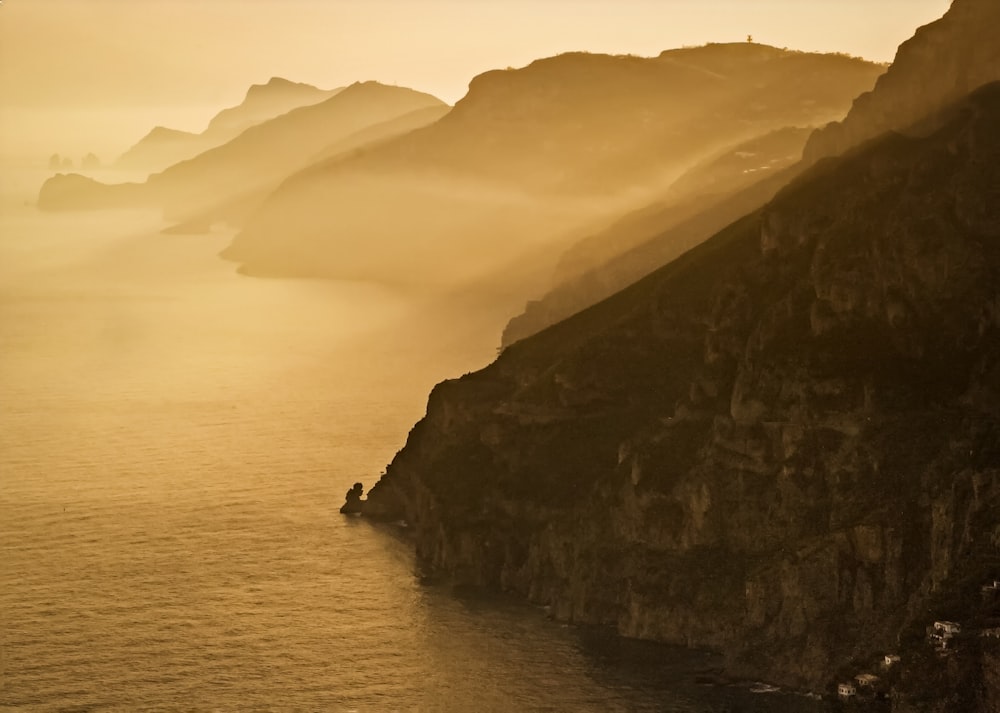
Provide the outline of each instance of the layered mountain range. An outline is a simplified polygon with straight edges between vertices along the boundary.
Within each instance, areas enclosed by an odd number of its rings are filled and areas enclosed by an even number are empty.
[[[472,80],[468,94],[451,111],[436,99],[410,90],[367,83],[354,85],[325,100],[255,124],[227,142],[150,176],[144,183],[108,185],[75,174],[54,176],[40,190],[39,207],[50,210],[156,205],[185,226],[205,226],[222,218],[243,228],[223,255],[251,274],[385,280],[448,288],[475,282],[524,282],[521,299],[535,288],[524,272],[543,274],[578,237],[652,200],[675,221],[794,161],[807,134],[805,129],[842,116],[854,95],[870,87],[884,68],[855,58],[794,52],[748,43],[671,50],[650,58],[572,53],[537,61],[522,69],[488,72]],[[251,90],[242,106],[220,113],[199,140],[208,140],[258,119],[282,102],[313,100],[313,87],[275,80]],[[586,245],[602,244],[585,258],[592,264],[631,248],[618,231],[615,239],[586,241]],[[180,139],[171,132],[158,131],[165,143]]]
[[[348,153],[370,142],[376,142],[434,121],[447,112],[449,107],[435,97],[408,89],[367,82],[355,84],[318,103],[297,108],[274,118],[252,126],[225,143],[150,176],[144,183],[105,184],[74,174],[54,176],[43,185],[39,195],[38,207],[48,210],[83,209],[145,205],[163,207],[169,216],[186,217],[249,192],[269,193],[289,175],[324,156]]]
[[[1000,83],[984,83],[997,69],[991,50],[968,49],[984,29],[997,27],[995,2],[956,0],[948,15],[902,47],[891,73],[843,122],[875,138],[799,171],[768,201],[630,287],[507,348],[493,365],[435,387],[424,416],[362,505],[365,516],[409,522],[419,557],[429,569],[450,580],[503,589],[548,606],[557,618],[612,626],[625,635],[720,650],[734,673],[826,693],[890,653],[902,654],[901,668],[885,676],[897,711],[994,711],[1000,703],[1000,645],[987,636],[1000,622],[1000,608],[988,585],[1000,577],[1000,145]],[[885,134],[864,107],[891,106],[895,95],[919,95],[925,86],[970,88],[950,71],[983,85],[961,98],[946,90],[901,108]],[[960,622],[966,634],[935,650],[924,633],[936,619]],[[923,69],[933,63],[941,76],[929,83]]]
[[[799,53],[745,43],[673,50],[651,59],[571,53],[534,62],[525,68],[489,72],[472,79],[468,94],[439,122],[352,157],[312,168],[289,180],[263,204],[225,254],[252,273],[386,279],[427,284],[477,279],[526,254],[550,250],[550,262],[591,224],[608,221],[662,193],[686,170],[734,146],[786,127],[818,125],[843,114],[856,92],[871,86],[883,67],[843,56]],[[749,162],[717,172],[715,191],[729,190],[725,183],[762,164]],[[708,173],[679,187],[669,199],[672,204],[706,188]]]
[[[274,76],[267,83],[252,85],[239,105],[222,110],[212,118],[204,131],[199,133],[187,132],[160,126],[156,127],[117,159],[114,168],[155,172],[222,144],[238,135],[246,129],[299,107],[317,103],[335,94],[340,89],[322,90],[308,84],[294,82]]]

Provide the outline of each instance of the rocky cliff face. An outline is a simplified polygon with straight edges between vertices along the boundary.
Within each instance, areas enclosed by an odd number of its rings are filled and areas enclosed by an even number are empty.
[[[997,32],[1000,27],[1000,4],[994,0],[954,0],[950,9],[941,19],[919,29],[912,38],[900,46],[895,59],[888,71],[878,80],[874,89],[858,97],[846,118],[814,133],[806,147],[804,157],[809,161],[836,154],[890,130],[901,130],[985,84],[1000,80],[1000,45],[997,41]]]
[[[940,129],[922,138],[891,135],[861,151],[817,165],[765,206],[627,290],[506,350],[492,366],[435,388],[426,413],[366,501],[366,515],[409,520],[421,559],[455,580],[502,588],[548,605],[559,618],[612,625],[626,635],[724,650],[734,671],[819,691],[880,653],[897,649],[932,618],[968,619],[981,581],[1000,571],[1000,152],[1000,85],[990,85],[950,110]]]
[[[176,130],[161,126],[156,126],[145,136],[116,160],[114,167],[129,170],[159,170],[178,161],[187,159],[212,146],[202,135],[185,131]]]

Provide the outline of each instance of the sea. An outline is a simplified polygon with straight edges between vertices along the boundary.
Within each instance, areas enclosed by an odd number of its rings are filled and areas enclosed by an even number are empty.
[[[364,283],[249,278],[216,256],[232,236],[222,230],[205,235],[166,235],[161,217],[139,212],[40,214],[28,199],[6,197],[0,207],[0,711],[544,711],[787,712],[827,710],[826,703],[751,682],[721,683],[717,655],[629,640],[552,620],[540,607],[486,592],[456,589],[421,575],[405,529],[338,514],[346,490],[355,482],[374,483],[422,414],[433,383],[485,365],[494,356],[500,328],[457,299],[432,304],[403,289]]]

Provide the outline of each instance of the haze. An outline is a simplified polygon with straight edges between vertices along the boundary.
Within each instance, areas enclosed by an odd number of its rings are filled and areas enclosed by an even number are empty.
[[[964,684],[1000,655],[973,627],[1000,619],[999,479],[997,253],[983,247],[1000,226],[992,191],[1000,179],[1000,63],[1000,0],[890,0],[0,0],[0,553],[0,609],[4,614],[0,710],[528,710],[818,713],[846,671],[898,654],[886,684],[979,695],[979,684]],[[945,667],[922,641],[927,622],[945,618],[964,627]],[[922,665],[963,679],[954,687],[917,675]]]
[[[949,0],[765,0],[753,3],[742,0],[514,1],[298,0],[214,0],[205,3],[188,0],[90,0],[6,0],[0,8],[0,153],[47,156],[51,151],[121,153],[155,123],[199,132],[217,109],[238,103],[249,85],[276,75],[330,89],[367,78],[426,91],[452,103],[463,96],[470,77],[490,69],[524,65],[538,58],[573,50],[654,55],[667,48],[709,42],[742,41],[749,33],[759,42],[798,49],[845,52],[878,61],[891,61],[897,45],[917,27],[942,15]]]

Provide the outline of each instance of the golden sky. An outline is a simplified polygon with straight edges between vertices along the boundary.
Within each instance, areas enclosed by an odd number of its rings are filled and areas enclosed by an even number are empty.
[[[804,50],[839,51],[890,62],[899,43],[946,11],[950,0],[3,0],[0,6],[0,95],[5,119],[0,140],[6,148],[18,130],[8,114],[28,109],[36,116],[74,112],[76,132],[82,137],[97,131],[97,124],[150,128],[155,123],[199,131],[217,109],[240,102],[248,86],[276,75],[329,88],[368,79],[414,87],[453,103],[463,95],[470,77],[487,69],[524,65],[537,58],[572,50],[647,55],[684,45],[743,40],[751,33],[758,42]],[[140,137],[129,135],[122,149]]]

